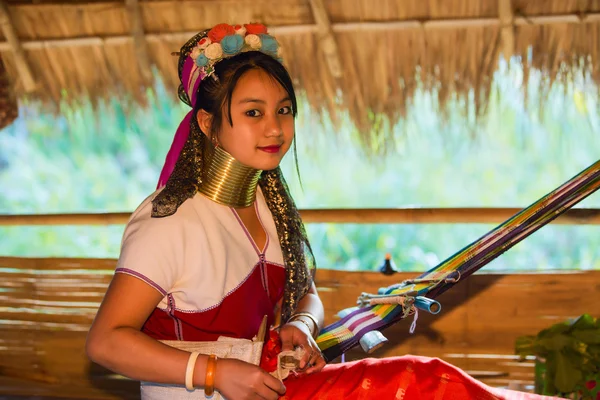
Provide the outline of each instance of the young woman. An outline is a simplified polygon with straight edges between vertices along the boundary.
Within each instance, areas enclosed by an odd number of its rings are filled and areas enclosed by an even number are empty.
[[[294,143],[297,103],[291,79],[281,62],[278,43],[261,23],[238,26],[220,24],[191,38],[179,51],[180,99],[193,108],[178,129],[159,181],[159,188],[139,206],[126,227],[116,272],[90,331],[86,350],[91,360],[132,379],[141,380],[142,399],[218,398],[245,399],[374,398],[406,399],[429,398],[508,398],[510,394],[489,388],[442,361],[412,356],[327,365],[314,339],[323,325],[323,307],[313,283],[315,261],[300,217],[278,166]],[[283,382],[272,374],[278,350],[293,354],[285,361],[298,371]],[[267,334],[263,324],[276,329]]]

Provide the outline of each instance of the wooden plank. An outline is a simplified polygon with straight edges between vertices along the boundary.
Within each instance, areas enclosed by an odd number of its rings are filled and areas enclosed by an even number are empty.
[[[56,308],[59,309],[83,309],[88,308],[94,310],[98,308],[103,296],[96,296],[92,297],[88,296],[61,296],[58,299],[57,296],[36,296],[33,300],[30,294],[21,292],[20,294],[16,293],[14,295],[10,293],[7,295],[0,295],[0,309],[5,308],[29,308],[33,309],[46,310],[45,312],[51,311]]]
[[[28,308],[23,308],[19,309],[15,308],[4,307],[0,309],[0,320],[18,320],[21,322],[44,323],[52,323],[57,324],[57,327],[63,324],[90,324],[96,313],[97,309],[67,310],[60,310],[57,308],[34,309]],[[53,312],[51,313],[43,313],[45,312]]]
[[[107,276],[100,279],[95,279],[91,278],[87,280],[83,278],[79,279],[66,279],[62,278],[58,279],[46,279],[37,277],[33,275],[25,277],[19,277],[0,274],[0,278],[4,283],[4,289],[8,291],[19,292],[23,291],[49,294],[62,292],[75,293],[79,291],[87,293],[104,293],[113,276]]]
[[[82,276],[86,274],[92,279],[98,275],[110,274],[114,271],[116,264],[116,260],[112,259],[74,258],[33,258],[11,257],[0,257],[0,273],[19,272],[25,272],[39,274],[47,274],[49,270],[54,270],[58,273],[64,274],[69,273],[76,273],[79,269]],[[21,271],[10,271],[10,269],[18,269]]]
[[[393,209],[308,209],[300,210],[304,223],[320,223],[401,224],[476,223],[495,224],[503,222],[520,211],[520,208],[410,208],[406,209],[397,208]],[[59,225],[122,225],[128,223],[131,213],[106,213],[104,214],[47,214],[25,215],[0,215],[0,226]],[[600,209],[593,208],[585,209],[578,208],[568,210],[551,223],[554,224],[573,224],[577,225],[592,224],[600,224]]]
[[[140,398],[139,389],[139,383],[134,381],[119,379],[96,379],[92,381],[81,382],[72,384],[53,384],[37,382],[24,378],[4,376],[0,376],[0,395],[57,397],[59,398],[117,400],[134,400]]]
[[[105,293],[108,285],[104,283],[104,285],[81,287],[75,287],[71,285],[66,286],[44,287],[38,288],[33,290],[25,286],[9,286],[3,289],[4,295],[0,294],[0,299],[4,297],[21,298],[32,298],[31,293],[35,292],[35,298],[41,300],[50,300],[55,299],[59,300],[68,299],[75,299],[78,297],[90,299],[101,299]]]

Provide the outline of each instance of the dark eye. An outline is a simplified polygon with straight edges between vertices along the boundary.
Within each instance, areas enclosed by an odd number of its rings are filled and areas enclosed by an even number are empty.
[[[250,110],[245,113],[247,116],[252,117],[257,117],[261,115],[260,111],[259,111],[255,109],[254,110]]]
[[[286,107],[282,107],[279,111],[280,114],[291,114],[292,112],[292,110],[290,106],[284,106]]]

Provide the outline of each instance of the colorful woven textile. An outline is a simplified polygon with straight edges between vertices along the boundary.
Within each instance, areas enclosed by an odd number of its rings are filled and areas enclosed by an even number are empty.
[[[331,361],[358,344],[360,339],[369,332],[382,330],[404,318],[414,311],[413,305],[426,309],[428,304],[437,304],[431,300],[466,278],[521,241],[600,188],[600,161],[598,161],[559,187],[509,219],[427,272],[413,279],[385,288],[377,295],[368,296],[364,300],[368,303],[369,299],[394,298],[402,301],[407,300],[405,304],[381,304],[358,307],[339,321],[324,328],[317,341],[327,361]]]

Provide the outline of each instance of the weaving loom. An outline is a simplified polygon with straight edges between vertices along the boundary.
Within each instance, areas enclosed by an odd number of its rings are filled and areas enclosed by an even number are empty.
[[[378,294],[363,293],[358,300],[358,306],[343,310],[339,314],[340,320],[324,328],[317,339],[317,343],[322,351],[327,362],[331,361],[359,344],[368,354],[387,342],[381,331],[420,310],[436,314],[440,312],[442,306],[433,299],[469,276],[594,192],[600,187],[600,161],[598,161],[556,189],[529,206],[433,268],[417,277],[379,290]]]

